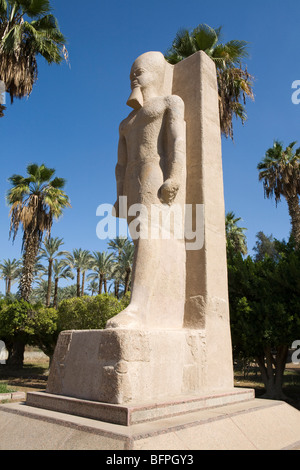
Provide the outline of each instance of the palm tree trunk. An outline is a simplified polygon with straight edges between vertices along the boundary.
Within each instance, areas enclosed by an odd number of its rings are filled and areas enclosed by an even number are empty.
[[[82,274],[82,279],[81,292],[81,296],[84,296],[85,278],[85,271],[83,271]]]
[[[80,268],[78,268],[77,271],[77,297],[80,297]]]
[[[48,284],[46,302],[46,307],[48,307],[50,306],[51,298],[52,278],[52,270],[53,260],[51,259],[49,259],[48,270]]]
[[[38,233],[34,232],[34,233],[27,237],[26,237],[24,245],[25,247],[23,258],[23,270],[21,279],[20,284],[20,295],[23,300],[28,301],[32,290],[32,285],[34,278],[34,269],[38,252],[39,246],[39,240]]]
[[[103,283],[104,281],[104,291],[107,295],[107,280],[104,276]]]
[[[101,295],[102,294],[103,278],[103,274],[100,274],[99,279],[99,286],[98,295]]]
[[[129,268],[127,268],[126,271],[125,283],[124,296],[129,290],[130,279],[131,269]]]
[[[295,196],[287,198],[289,213],[291,220],[292,227],[291,234],[295,241],[296,247],[300,247],[300,210],[299,199],[298,195],[295,195]]]
[[[56,310],[57,308],[57,304],[58,288],[58,280],[59,280],[57,276],[55,279],[54,288],[54,292],[53,305]]]
[[[12,281],[11,278],[8,278],[7,281],[7,286],[6,295],[9,295],[11,291],[11,285]]]
[[[114,288],[115,292],[115,297],[117,297],[118,299],[119,295],[119,281],[115,280],[115,286],[114,284],[115,290]]]

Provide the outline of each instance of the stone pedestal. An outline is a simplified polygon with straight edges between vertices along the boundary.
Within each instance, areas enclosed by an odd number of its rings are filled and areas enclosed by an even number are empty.
[[[0,405],[0,427],[1,431],[0,450],[96,450],[109,451],[109,457],[119,451],[119,455],[129,455],[123,451],[135,451],[133,455],[141,458],[141,462],[147,461],[149,454],[141,452],[149,450],[155,455],[157,451],[176,451],[176,454],[194,455],[195,464],[197,455],[192,450],[263,450],[300,449],[300,415],[299,411],[283,402],[253,399],[246,402],[235,403],[131,425],[132,426],[122,426],[92,419],[76,416],[66,413],[37,408],[21,403]],[[98,456],[103,458],[108,455],[104,453]],[[199,455],[199,465],[201,465],[201,455]]]
[[[198,330],[179,329],[175,330],[130,330],[109,329],[105,330],[65,331],[60,334],[51,368],[47,386],[47,393],[65,395],[70,397],[115,404],[126,404],[168,399],[172,396],[203,395],[233,390],[233,374],[231,363],[227,366],[221,363],[217,375],[215,369],[211,371],[207,366],[209,362],[206,356],[206,341],[205,332]]]
[[[221,364],[219,371],[220,379],[215,380],[211,375],[216,372],[207,369],[206,340],[204,332],[200,330],[130,330],[109,329],[105,330],[64,331],[60,334],[51,366],[46,393],[27,393],[27,405],[62,412],[127,426],[141,422],[159,419],[232,403],[253,399],[253,390],[234,389],[232,369]]]

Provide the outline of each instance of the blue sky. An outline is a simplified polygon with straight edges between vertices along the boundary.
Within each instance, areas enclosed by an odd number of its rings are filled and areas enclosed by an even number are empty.
[[[246,226],[249,252],[254,246],[256,233],[261,230],[279,239],[289,238],[290,224],[286,203],[282,201],[276,209],[274,201],[264,199],[262,184],[258,182],[257,165],[276,137],[286,144],[299,139],[300,106],[291,102],[293,80],[300,80],[299,45],[299,29],[300,3],[295,0],[255,0],[244,4],[238,0],[206,2],[191,0],[153,0],[149,2],[142,0],[90,0],[86,6],[78,0],[51,1],[61,29],[68,39],[70,65],[48,66],[43,60],[39,60],[39,78],[31,96],[8,106],[5,118],[0,120],[1,156],[0,191],[0,259],[20,257],[21,231],[14,244],[8,239],[9,225],[9,210],[5,202],[5,194],[9,186],[7,178],[14,173],[24,174],[28,163],[34,162],[56,168],[56,175],[67,179],[66,191],[71,200],[72,208],[67,210],[61,220],[53,225],[52,235],[64,238],[64,249],[71,251],[75,248],[103,251],[107,248],[106,242],[98,239],[96,235],[97,218],[96,209],[101,203],[114,203],[116,196],[114,172],[117,158],[118,132],[119,123],[129,112],[126,102],[130,91],[129,74],[132,63],[141,53],[151,50],[166,51],[180,27],[193,28],[202,22],[214,27],[223,26],[223,43],[234,38],[249,41],[248,71],[255,76],[255,102],[247,102],[248,121],[244,126],[235,122],[235,142],[223,139],[224,188],[226,211],[233,211],[242,219],[242,226]],[[0,281],[0,291],[4,292],[4,284]]]

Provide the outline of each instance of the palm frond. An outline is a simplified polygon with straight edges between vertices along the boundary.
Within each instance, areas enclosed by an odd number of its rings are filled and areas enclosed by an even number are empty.
[[[49,13],[51,10],[51,8],[49,0],[18,0],[17,4],[19,4],[23,11],[28,17],[33,18]],[[12,2],[15,3],[17,2]]]
[[[0,0],[0,18],[4,19],[2,20],[6,19],[7,15],[7,4],[6,0]]]
[[[211,55],[213,51],[219,40],[219,36],[221,29],[216,30],[205,24],[200,24],[192,31],[191,35],[194,40],[196,44],[197,50],[202,50],[208,53],[208,55]]]
[[[59,64],[65,59],[68,64],[68,53],[65,46],[66,39],[59,29],[57,20],[51,13],[51,9],[49,0],[7,0],[10,7],[6,8],[7,4],[6,0],[0,0],[0,80],[4,82],[6,86],[6,90],[10,95],[12,104],[15,98],[20,98],[30,95],[38,76],[37,62],[36,58],[39,54],[50,64],[54,63]]]
[[[222,134],[233,139],[233,117],[240,119],[244,125],[247,119],[246,106],[246,97],[254,100],[253,87],[253,82],[254,78],[248,73],[247,68],[242,67],[243,60],[248,57],[248,42],[239,40],[232,40],[224,44],[220,43],[221,27],[215,29],[205,24],[200,24],[191,32],[186,29],[182,29],[178,31],[171,47],[165,55],[166,60],[172,64],[175,64],[189,56],[200,50],[204,51],[214,62],[216,66],[217,74],[219,97],[219,103],[220,125]]]

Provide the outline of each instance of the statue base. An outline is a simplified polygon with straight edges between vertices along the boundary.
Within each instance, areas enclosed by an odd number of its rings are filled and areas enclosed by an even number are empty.
[[[300,435],[300,412],[283,402],[255,399],[252,390],[233,387],[225,365],[215,380],[216,387],[213,391],[206,355],[204,332],[187,330],[170,331],[102,330],[98,331],[76,331],[64,332],[60,335],[51,368],[46,392],[28,392],[26,403],[11,403],[0,406],[0,421],[4,430],[0,445],[0,449],[103,450],[175,450],[258,449],[299,449]],[[222,380],[225,385],[221,391]]]
[[[300,450],[300,412],[284,402],[270,400],[254,399],[249,401],[225,405],[184,414],[128,426],[122,426],[92,419],[84,418],[65,413],[37,408],[23,403],[8,403],[0,406],[0,422],[3,429],[0,442],[0,450],[100,450],[109,452],[99,453],[100,463],[108,463],[107,458],[125,455],[131,450],[135,451],[135,455],[141,462],[158,463],[155,459],[159,457],[156,451],[163,451],[165,456],[165,451],[176,451],[177,457],[181,455],[188,456],[188,463],[193,459],[195,464],[198,457],[192,450]],[[201,464],[201,455],[197,463]],[[159,463],[168,463],[162,460]]]
[[[251,389],[240,389],[236,389],[220,394],[205,395],[201,396],[174,397],[170,397],[168,401],[136,403],[129,405],[117,405],[104,403],[41,392],[28,392],[26,403],[28,406],[96,420],[108,423],[124,426],[132,426],[138,424],[164,419],[219,407],[230,404],[250,401],[254,399],[254,391]]]
[[[160,401],[169,401],[171,397],[199,396],[233,392],[233,371],[231,358],[224,356],[222,363],[207,355],[205,331],[184,329],[172,330],[149,330],[107,329],[105,330],[83,330],[65,331],[60,334],[50,369],[46,392],[51,394],[110,404],[154,403]]]
[[[253,390],[233,388],[233,372],[221,364],[217,380],[212,381],[206,357],[206,344],[204,331],[183,329],[173,330],[147,330],[107,329],[103,330],[65,331],[60,334],[51,366],[46,392],[27,393],[27,405],[70,414],[126,426],[238,402],[254,399]]]

